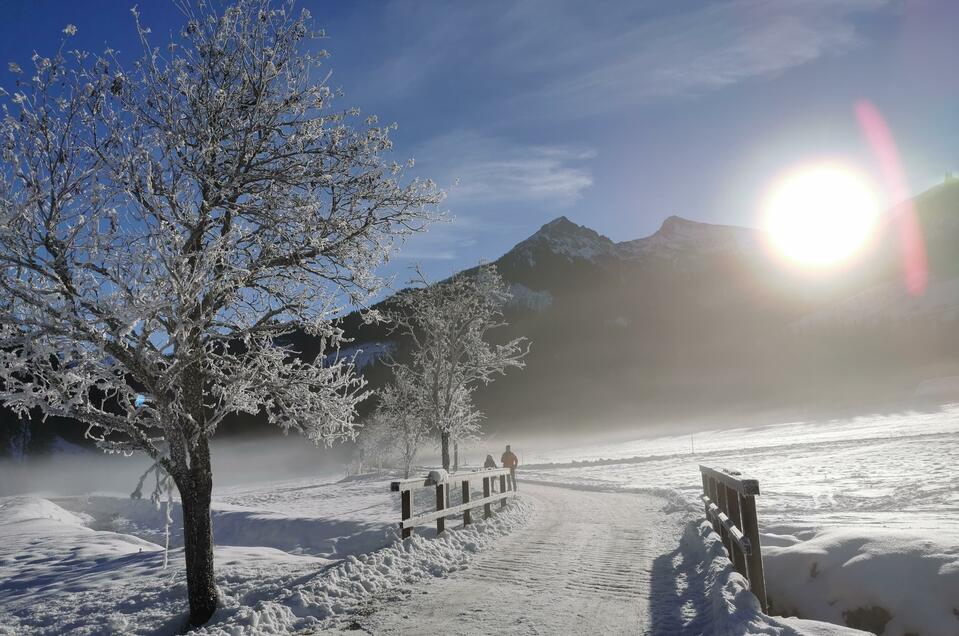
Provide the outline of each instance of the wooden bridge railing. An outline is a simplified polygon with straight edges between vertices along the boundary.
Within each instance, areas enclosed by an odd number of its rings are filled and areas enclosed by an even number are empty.
[[[403,538],[411,536],[413,528],[435,521],[438,533],[445,531],[445,518],[462,513],[464,526],[472,523],[472,509],[483,506],[486,518],[492,516],[492,504],[499,501],[504,508],[508,498],[515,496],[514,486],[509,478],[510,468],[501,468],[449,474],[445,482],[437,483],[428,477],[422,477],[391,481],[391,491],[401,493],[402,504],[400,525]],[[436,510],[413,517],[413,493],[418,490],[432,487],[436,488]],[[449,486],[454,483],[460,483],[462,504],[447,508]],[[473,501],[471,484],[482,481],[483,497]],[[499,477],[499,493],[493,494],[492,489],[495,477]]]
[[[755,502],[755,496],[760,494],[758,480],[745,479],[737,472],[714,469],[700,465],[703,485],[703,499],[707,518],[721,538],[737,571],[748,579],[751,591],[756,595],[764,612],[768,611],[761,549]]]

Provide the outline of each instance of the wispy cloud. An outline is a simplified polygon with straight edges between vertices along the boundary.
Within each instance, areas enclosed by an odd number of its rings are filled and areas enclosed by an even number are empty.
[[[841,55],[863,43],[851,17],[857,9],[874,8],[881,2],[828,3],[811,1],[774,3],[740,0],[649,20],[632,20],[623,14],[616,23],[606,24],[587,40],[578,42],[571,49],[575,57],[568,55],[559,61],[571,70],[560,75],[561,81],[549,81],[535,98],[588,113],[656,99],[705,93],[748,80],[767,78],[827,56]],[[522,60],[526,70],[548,73],[554,62],[534,55],[545,43],[527,43],[525,52],[513,51],[510,57]]]
[[[472,131],[461,130],[437,137],[421,145],[415,156],[424,158],[423,164],[428,173],[449,189],[448,203],[452,206],[497,202],[539,202],[561,207],[570,205],[580,198],[584,190],[594,183],[587,161],[595,157],[595,152],[589,149],[557,145],[528,145],[493,136],[488,136]]]
[[[865,43],[856,23],[861,16],[891,4],[890,0],[850,0],[842,3],[825,0],[735,0],[719,3],[581,2],[577,0],[524,0],[517,2],[481,2],[457,5],[396,2],[388,14],[404,27],[406,44],[380,71],[380,76],[394,78],[385,88],[413,93],[428,82],[447,83],[457,75],[474,78],[478,85],[494,77],[500,90],[489,91],[477,100],[480,106],[494,107],[497,103],[517,115],[585,116],[655,100],[702,94],[746,81],[774,77],[793,68],[825,58],[842,55]]]

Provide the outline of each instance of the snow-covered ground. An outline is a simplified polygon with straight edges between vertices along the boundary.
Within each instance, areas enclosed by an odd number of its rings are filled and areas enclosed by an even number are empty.
[[[217,570],[222,606],[204,632],[218,634],[286,633],[335,626],[353,616],[360,605],[372,598],[387,598],[423,578],[439,576],[466,566],[472,556],[525,520],[530,506],[518,501],[489,520],[436,538],[434,532],[425,529],[409,539],[398,541],[395,531],[400,502],[381,475],[352,477],[335,482],[307,478],[216,490],[213,512]],[[169,567],[163,568],[164,515],[148,502],[131,500],[124,495],[97,495],[62,497],[23,495],[0,498],[0,634],[179,634],[186,621],[186,589],[179,537],[173,532]],[[174,528],[180,525],[179,510],[173,505]]]
[[[758,498],[770,598],[781,614],[855,625],[890,636],[959,634],[954,598],[959,598],[959,529],[955,467],[959,453],[959,405],[934,413],[909,413],[646,438],[625,442],[544,450],[519,447],[527,495],[491,520],[435,538],[428,529],[405,541],[397,540],[398,496],[389,492],[385,476],[301,477],[217,488],[213,514],[222,607],[204,632],[239,634],[272,633],[358,626],[404,633],[403,617],[429,599],[419,591],[455,599],[457,588],[473,592],[488,580],[491,594],[508,603],[542,587],[540,622],[560,626],[543,599],[562,599],[586,621],[603,602],[617,611],[634,606],[630,619],[657,633],[778,634],[837,634],[845,632],[819,623],[761,616],[743,578],[734,572],[709,527],[698,522],[699,464],[739,469],[760,481],[763,494]],[[164,512],[119,493],[56,495],[44,481],[44,492],[0,497],[0,634],[175,633],[185,622],[185,585],[179,537],[173,532],[169,568],[163,569]],[[596,570],[583,591],[638,593],[648,584],[647,605],[604,599],[599,606],[577,592],[566,579]],[[510,588],[492,574],[514,560],[525,562],[524,587]],[[624,497],[623,492],[638,493],[595,514],[580,514],[590,505],[602,507],[600,497]],[[634,542],[624,563],[603,555],[624,553],[618,539]],[[462,608],[451,608],[450,620],[465,626]],[[424,490],[417,509],[430,507],[432,493]],[[571,486],[543,490],[534,481]],[[446,616],[438,609],[430,624],[441,625]],[[618,515],[635,502],[642,513]],[[117,488],[129,490],[128,479],[118,479]],[[526,622],[523,629],[536,634],[536,624]],[[605,567],[613,568],[609,581],[601,575]],[[174,528],[181,521],[174,504]],[[469,624],[482,625],[480,613]]]
[[[629,442],[536,452],[521,448],[527,478],[592,488],[674,490],[694,506],[701,489],[698,464],[737,469],[759,480],[763,494],[756,500],[762,528],[769,594],[778,612],[841,623],[847,622],[895,636],[909,633],[945,636],[959,634],[959,612],[954,601],[959,595],[959,485],[959,406],[951,405],[938,412],[869,416],[823,422],[806,422],[640,439]]]

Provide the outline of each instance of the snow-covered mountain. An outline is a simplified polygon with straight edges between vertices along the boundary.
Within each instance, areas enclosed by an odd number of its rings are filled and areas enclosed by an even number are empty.
[[[571,261],[580,260],[595,262],[619,257],[619,246],[608,238],[587,227],[578,225],[572,222],[566,216],[561,216],[544,225],[535,233],[514,247],[509,254],[518,259],[525,259],[531,267],[535,266],[537,254],[545,253],[565,258]]]

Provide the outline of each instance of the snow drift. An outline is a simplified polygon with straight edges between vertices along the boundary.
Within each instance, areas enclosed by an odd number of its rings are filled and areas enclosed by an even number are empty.
[[[959,632],[959,612],[956,608],[959,595],[959,549],[905,531],[870,528],[839,528],[797,531],[782,527],[769,529],[773,534],[765,539],[778,545],[765,546],[766,579],[770,598],[777,613],[807,617],[854,626],[886,636],[905,636],[911,634],[926,636],[953,636]]]

